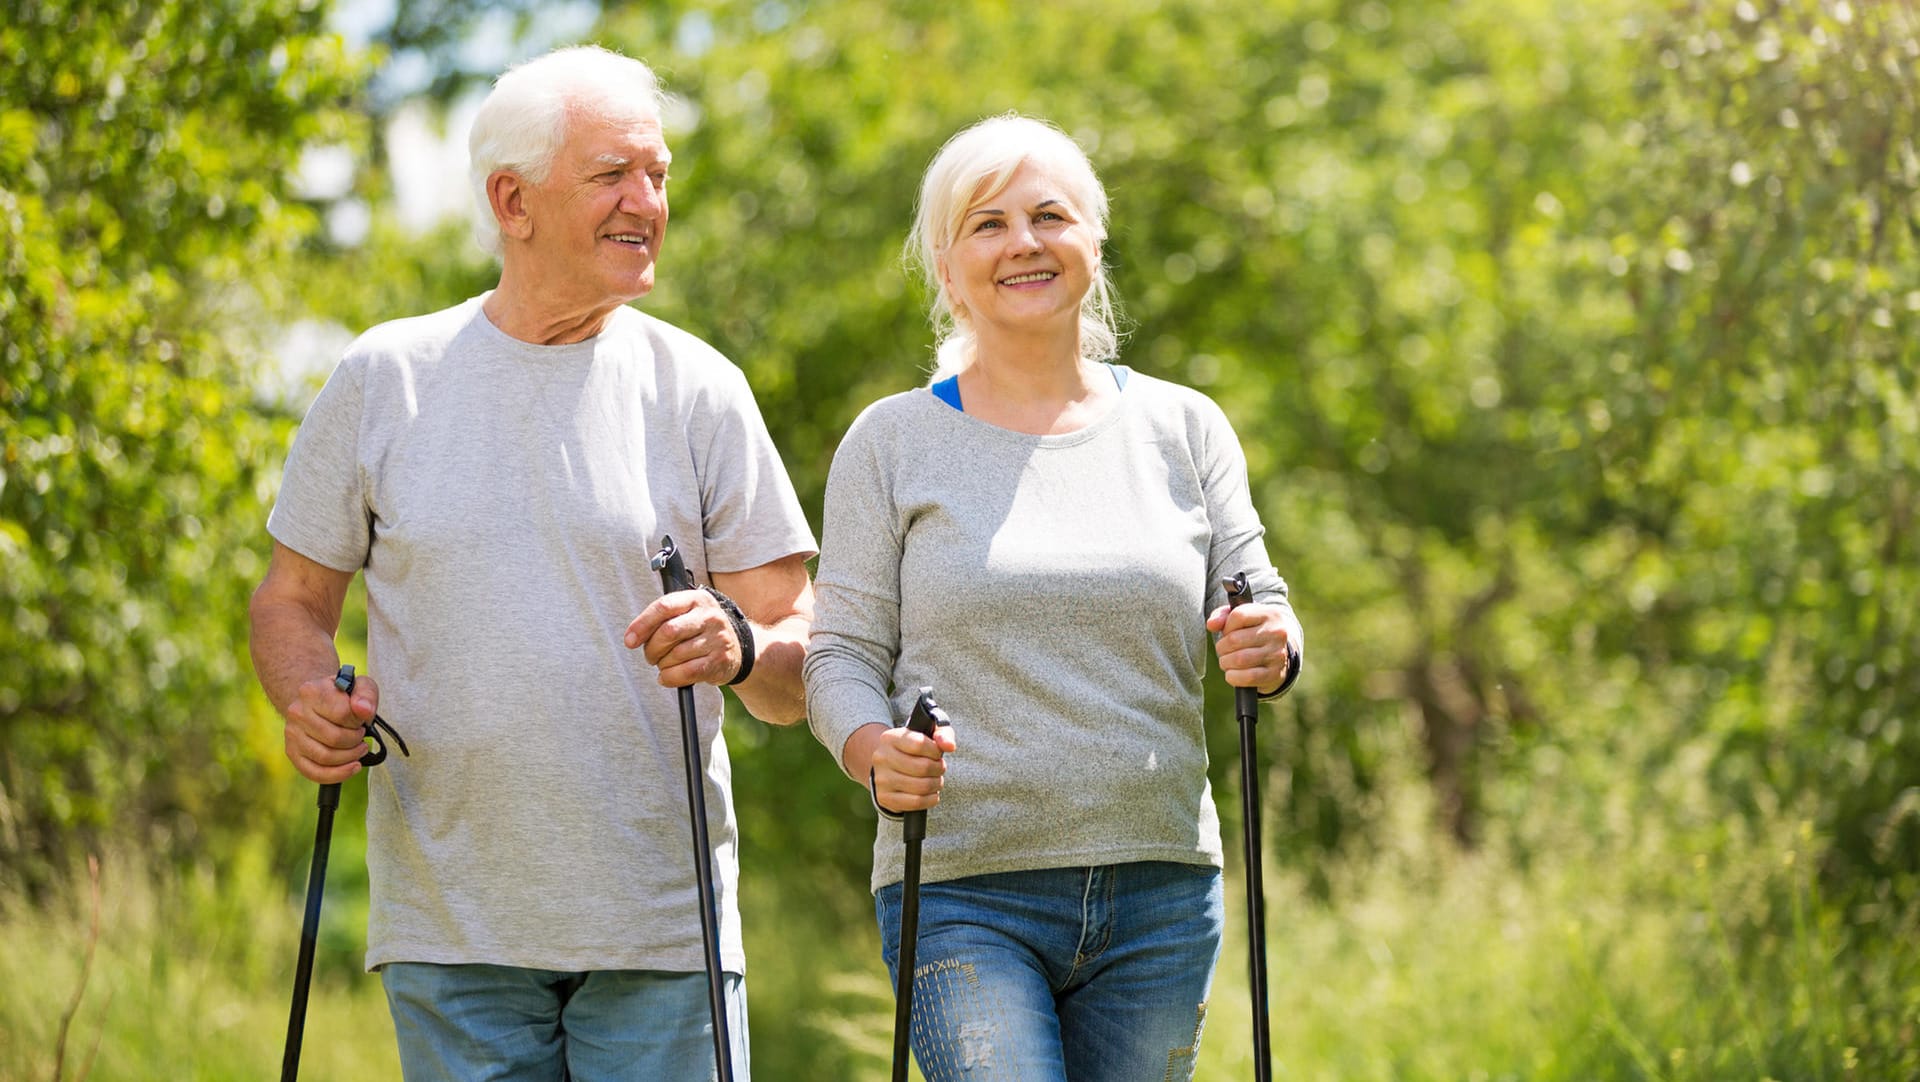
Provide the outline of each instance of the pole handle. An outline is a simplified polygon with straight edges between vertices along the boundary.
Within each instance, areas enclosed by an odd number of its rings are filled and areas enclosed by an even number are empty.
[[[1287,645],[1288,671],[1279,688],[1265,698],[1276,699],[1289,692],[1303,671],[1303,659],[1298,645],[1290,641]],[[1223,580],[1228,606],[1232,609],[1251,599],[1251,591],[1246,572],[1241,571]],[[1236,716],[1245,722],[1257,719],[1257,707],[1262,698],[1256,688],[1235,687]]]
[[[928,737],[934,737],[937,727],[951,725],[950,719],[934,698],[932,688],[923,686],[919,690],[917,698],[905,724],[909,730]],[[902,831],[903,841],[916,842],[923,840],[925,836],[927,811],[922,810],[905,813],[902,817]]]
[[[410,757],[410,752],[404,740],[392,726],[376,713],[370,724],[363,729],[364,735],[376,745],[361,758],[361,765],[369,767],[379,765],[388,758],[388,750],[382,732],[391,737],[403,756]],[[342,664],[336,674],[333,685],[344,694],[351,695],[357,682],[354,666],[350,664]]]
[[[663,594],[695,589],[692,577],[685,565],[683,556],[670,535],[663,535],[660,549],[650,558],[650,567],[661,575]]]
[[[951,720],[935,699],[932,688],[923,686],[919,690],[918,695],[906,723],[907,728],[928,737],[934,736],[938,726],[951,726]]]

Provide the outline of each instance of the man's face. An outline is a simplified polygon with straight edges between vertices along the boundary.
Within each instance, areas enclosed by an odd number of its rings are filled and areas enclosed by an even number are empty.
[[[527,207],[532,227],[527,253],[534,259],[543,294],[558,308],[610,308],[644,295],[653,289],[656,259],[668,220],[667,182],[670,157],[658,119],[642,110],[615,103],[577,105],[567,113],[568,133],[546,181],[528,189]]]

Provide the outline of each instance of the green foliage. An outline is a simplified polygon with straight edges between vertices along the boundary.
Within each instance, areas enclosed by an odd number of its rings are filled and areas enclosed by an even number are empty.
[[[1920,104],[1914,66],[1920,51],[1920,17],[1910,5],[1839,5],[1760,16],[1749,4],[1729,11],[1706,5],[1642,33],[1652,63],[1640,66],[1634,92],[1647,105],[1618,129],[1636,160],[1622,162],[1623,189],[1593,214],[1612,231],[1610,257],[1633,312],[1605,347],[1629,357],[1629,376],[1598,400],[1622,423],[1596,440],[1606,504],[1634,522],[1635,564],[1614,617],[1645,629],[1625,656],[1689,674],[1693,686],[1675,697],[1713,743],[1715,781],[1735,805],[1754,811],[1777,800],[1807,804],[1836,843],[1826,863],[1849,876],[1919,871],[1920,671],[1912,651],[1920,605],[1920,348],[1913,330],[1920,317]]]
[[[318,12],[247,0],[206,4],[166,0],[114,6],[28,2],[0,30],[0,396],[7,418],[0,440],[0,869],[33,882],[44,859],[61,859],[110,822],[138,825],[153,842],[185,848],[246,819],[278,750],[271,723],[249,697],[244,637],[246,596],[264,568],[261,524],[287,428],[253,406],[262,314],[284,309],[284,268],[318,217],[289,193],[289,169],[304,144],[352,138],[357,124],[342,107],[358,76],[336,39],[321,33]]]
[[[1905,648],[1920,601],[1915,555],[1915,285],[1914,14],[1902,4],[1811,10],[1636,5],[1219,3],[1169,9],[1066,4],[905,15],[885,4],[659,6],[610,18],[603,37],[659,64],[699,118],[677,141],[676,231],[654,307],[717,341],[748,369],[805,498],[816,500],[837,434],[865,402],[916,382],[927,358],[920,298],[897,262],[920,165],[960,125],[1007,108],[1050,116],[1087,144],[1115,199],[1109,258],[1136,327],[1126,361],[1213,392],[1239,423],[1280,561],[1315,640],[1314,673],[1274,740],[1283,848],[1321,853],[1378,827],[1371,793],[1390,756],[1418,755],[1454,836],[1525,835],[1538,758],[1708,762],[1720,800],[1701,816],[1807,807],[1837,843],[1829,865],[1851,877],[1916,869],[1916,675]],[[779,817],[799,838],[831,835],[806,815]],[[1614,740],[1651,712],[1658,732]]]
[[[1694,823],[1806,809],[1836,842],[1827,864],[1850,879],[1916,868],[1916,671],[1906,656],[1920,597],[1915,568],[1915,292],[1914,14],[1903,4],[1808,10],[1649,5],[1214,3],[981,5],[910,15],[882,2],[809,7],[681,2],[611,14],[600,38],[658,65],[696,120],[676,134],[676,224],[653,309],[714,340],[747,369],[805,500],[814,508],[839,431],[872,398],[917,383],[928,361],[923,303],[898,263],[919,170],[948,133],[1007,108],[1050,116],[1086,143],[1115,201],[1109,258],[1135,327],[1125,361],[1212,392],[1239,424],[1279,561],[1314,640],[1313,673],[1269,739],[1282,850],[1305,855],[1361,842],[1380,828],[1378,780],[1396,756],[1421,762],[1443,827],[1466,845],[1497,836],[1530,852],[1538,766],[1574,761],[1596,781],[1569,803],[1598,828],[1625,772],[1704,762],[1716,793]],[[803,745],[769,741],[767,773],[785,780],[770,850],[836,836],[840,783]],[[831,850],[847,870],[865,863],[855,838]],[[1232,746],[1219,693],[1214,746]]]
[[[867,402],[921,382],[930,359],[925,303],[899,263],[919,172],[949,133],[1010,108],[1052,118],[1086,144],[1114,200],[1107,256],[1133,327],[1123,361],[1214,394],[1239,427],[1274,553],[1309,630],[1309,677],[1261,728],[1274,869],[1302,884],[1269,921],[1280,1017],[1301,1078],[1905,1077],[1915,1073],[1914,887],[1920,879],[1920,672],[1911,655],[1920,603],[1920,147],[1920,17],[1905,3],[1216,0],[1066,0],[1052,5],[662,1],[608,7],[595,39],[653,62],[685,105],[672,118],[674,220],[651,310],[709,339],[744,366],[814,521],[834,445]],[[354,193],[376,209],[367,241],[344,249],[314,240],[315,210],[288,193],[286,169],[302,145],[364,141],[360,65],[306,13],[229,0],[209,8],[150,2],[113,15],[35,4],[0,26],[0,600],[0,867],[32,884],[63,877],[39,862],[110,819],[215,856],[232,850],[209,835],[289,777],[268,708],[246,686],[242,618],[286,430],[249,401],[264,326],[304,313],[360,328],[456,302],[492,282],[462,223],[413,237],[390,221],[378,156]],[[884,995],[865,884],[871,811],[809,735],[734,718],[733,743],[761,1057],[801,1077],[871,1076],[884,1052]],[[451,0],[403,0],[385,43],[449,61],[430,94],[451,102],[461,89],[457,42],[480,9]],[[1237,958],[1228,948],[1203,1072],[1244,1077]],[[1217,800],[1234,808],[1233,725],[1219,684],[1209,689]],[[353,894],[352,828],[335,873]],[[1430,830],[1471,855],[1432,858]],[[286,828],[275,865],[298,875]]]

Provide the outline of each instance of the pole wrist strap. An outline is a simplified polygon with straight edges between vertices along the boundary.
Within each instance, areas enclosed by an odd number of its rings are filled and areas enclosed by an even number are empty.
[[[877,789],[874,770],[870,765],[869,772],[868,785],[871,800],[876,811],[881,817],[896,822],[904,819],[904,814],[890,811],[879,803],[877,795]]]
[[[755,642],[751,625],[742,611],[733,600],[710,585],[704,585],[700,588],[713,597],[729,618],[740,646],[741,662],[737,673],[726,682],[726,686],[738,685],[747,679],[753,670],[756,654]]]

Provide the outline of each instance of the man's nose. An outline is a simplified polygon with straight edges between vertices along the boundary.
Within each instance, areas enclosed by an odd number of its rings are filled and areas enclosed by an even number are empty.
[[[664,184],[644,173],[635,173],[622,184],[621,209],[648,218],[658,217],[665,205]]]

